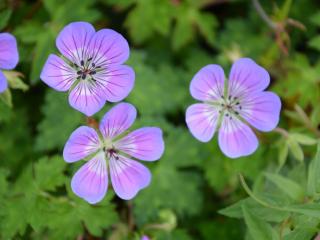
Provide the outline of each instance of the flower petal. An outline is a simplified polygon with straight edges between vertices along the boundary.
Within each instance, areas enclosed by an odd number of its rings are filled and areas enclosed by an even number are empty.
[[[108,111],[104,116],[100,123],[100,124],[99,128],[102,134],[105,138],[113,138],[117,136],[127,130],[133,123],[135,119],[137,114],[136,110],[134,106],[128,103],[119,103]]]
[[[191,94],[195,99],[203,101],[211,100],[215,100],[221,97],[224,93],[224,83],[225,75],[223,69],[218,65],[212,64],[204,67],[194,76],[191,82],[190,86],[190,90]]]
[[[18,63],[19,59],[19,57],[16,40],[14,36],[8,33],[1,33],[0,36],[0,69],[4,69],[9,70],[15,68]]]
[[[136,195],[138,191],[146,187],[150,184],[151,178],[151,174],[149,170],[145,166],[138,162],[127,158],[123,156],[119,155],[118,160],[113,157],[110,160],[110,171],[111,181],[114,189],[117,195],[121,198],[127,200],[132,199]]]
[[[4,74],[0,71],[0,93],[4,92],[8,87],[8,83],[6,78]]]
[[[94,204],[102,200],[106,194],[108,185],[107,167],[106,164],[105,156],[103,152],[99,152],[95,157],[81,167],[75,174],[72,179],[71,183],[71,187],[74,193],[81,198],[82,198],[91,204]]]
[[[250,127],[249,127],[238,119],[236,118],[224,117],[221,126],[219,130],[219,144],[220,148],[225,155],[231,158],[235,158],[252,154],[256,150],[258,146],[258,142],[257,138],[253,132]]]
[[[75,82],[77,75],[74,69],[73,69],[67,64],[66,64],[64,60],[53,54],[50,54],[44,66],[40,76],[41,80],[51,87],[58,91],[67,91],[72,85]]]
[[[262,91],[269,85],[270,81],[270,77],[268,72],[262,67],[257,64],[252,60],[248,58],[239,58],[233,65],[230,73],[228,91],[231,96],[241,97],[249,93]]]
[[[66,144],[64,148],[63,155],[66,162],[74,162],[82,159],[97,151],[100,146],[100,142],[99,137],[95,130],[92,128],[86,126],[82,126],[78,128],[71,134],[71,135]]]
[[[154,161],[159,159],[162,155],[164,151],[164,143],[162,135],[162,129],[155,127],[145,127],[136,130],[130,133],[115,143],[115,148],[120,150],[133,157],[137,158],[141,160]]]
[[[106,101],[106,98],[103,91],[97,83],[86,81],[81,80],[74,88],[71,92],[69,96],[69,102],[72,107],[83,113],[88,116],[92,116],[93,115],[101,109],[104,105]]]
[[[281,106],[281,102],[279,97],[275,94],[271,92],[260,92],[262,93],[252,94],[246,97],[242,102],[242,111],[240,111],[241,116],[253,126],[258,129],[262,131],[270,131],[274,129],[277,125],[279,121]]]
[[[59,34],[57,38],[56,43],[57,47],[62,54],[72,62],[80,66],[82,60],[86,61],[89,57],[89,48],[90,42],[95,33],[94,27],[90,23],[84,22],[73,22],[63,28]]]
[[[186,122],[189,129],[193,136],[198,139],[198,140],[203,142],[207,142],[211,140],[214,134],[217,127],[217,123],[219,118],[219,114],[217,109],[214,106],[206,104],[202,104],[198,103],[200,104],[194,104],[188,107],[188,108],[186,112]]]
[[[94,36],[90,44],[90,55],[92,58],[92,62],[96,64],[96,66],[104,67],[109,66],[115,64],[119,65],[123,63],[128,59],[129,55],[129,46],[127,41],[122,35],[115,31],[110,29],[102,29],[94,34]]]
[[[131,91],[134,85],[135,74],[132,68],[124,65],[119,66],[111,66],[105,69],[106,70],[99,71],[94,75],[94,79],[97,81],[100,86],[104,91],[107,100],[111,102],[117,102],[123,100]]]

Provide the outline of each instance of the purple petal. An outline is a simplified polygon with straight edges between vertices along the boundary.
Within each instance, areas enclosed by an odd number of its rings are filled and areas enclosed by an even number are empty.
[[[102,200],[106,194],[108,185],[107,167],[106,164],[105,156],[103,152],[99,152],[97,155],[79,169],[75,174],[72,179],[71,186],[74,193],[81,198],[82,198],[91,204],[94,204]]]
[[[151,178],[151,174],[149,170],[143,165],[138,162],[119,155],[118,159],[112,158],[110,160],[110,171],[111,181],[114,189],[117,195],[121,198],[127,200],[132,199],[136,195],[138,191],[144,188],[150,184]]]
[[[90,42],[95,33],[95,29],[92,25],[86,22],[73,22],[68,25],[62,29],[57,38],[56,43],[57,47],[62,54],[72,62],[80,66],[81,64],[81,60],[86,61],[89,57],[89,48]]]
[[[107,67],[111,65],[115,64],[119,65],[123,63],[128,59],[129,55],[129,46],[127,40],[120,34],[113,30],[109,29],[102,29],[94,34],[94,36],[90,44],[90,54],[92,58],[92,62],[96,64],[96,66]]]
[[[134,106],[128,103],[119,103],[108,111],[104,116],[100,123],[100,124],[99,128],[102,134],[105,138],[111,138],[111,139],[117,136],[127,130],[133,123],[135,119],[137,114],[136,110]]]
[[[252,94],[245,98],[242,103],[242,111],[240,111],[241,116],[252,125],[256,128],[262,131],[270,131],[274,129],[277,125],[279,121],[281,106],[281,102],[279,97],[275,94],[271,92],[260,92],[262,93]]]
[[[53,54],[51,54],[48,58],[44,66],[40,76],[41,80],[51,87],[58,91],[67,91],[72,85],[75,82],[77,75],[74,69],[73,69],[67,64],[66,64],[64,60]]]
[[[0,69],[4,69],[9,70],[15,68],[18,63],[19,59],[19,57],[16,40],[14,36],[8,33],[1,33],[0,36]]]
[[[104,105],[106,101],[106,98],[103,91],[101,89],[98,84],[91,82],[87,81],[83,81],[81,80],[74,88],[71,92],[69,96],[69,102],[72,107],[83,113],[87,116],[91,116],[100,110]]]
[[[94,79],[96,79],[100,86],[104,91],[107,100],[111,102],[117,102],[123,100],[131,91],[134,85],[135,74],[132,68],[124,65],[119,66],[111,66],[105,69],[106,70],[99,71],[94,75]]]
[[[191,94],[195,99],[203,101],[210,100],[216,100],[217,98],[221,98],[221,97],[224,93],[224,81],[225,77],[223,69],[218,65],[211,64],[213,65],[208,65],[202,68],[194,77],[191,82],[190,86],[190,90]]]
[[[229,95],[234,96],[241,97],[249,93],[262,91],[269,85],[270,81],[270,77],[267,71],[252,60],[248,58],[241,58],[234,63],[231,70],[229,78],[229,85],[228,87]]]
[[[71,134],[71,135],[66,144],[64,148],[63,155],[66,162],[74,162],[82,159],[97,151],[101,144],[98,135],[94,129],[86,126],[82,126],[78,128]]]
[[[6,78],[4,74],[0,71],[0,93],[4,92],[8,87],[8,83]]]
[[[221,126],[219,130],[219,144],[220,148],[225,155],[231,158],[235,158],[252,154],[256,150],[258,146],[258,142],[257,138],[253,132],[250,127],[243,123],[238,119],[236,118],[224,117],[222,121]]]
[[[217,123],[219,118],[219,114],[217,110],[214,106],[206,104],[194,104],[189,107],[188,108],[186,114],[186,122],[189,129],[193,136],[198,139],[198,140],[203,142],[207,142],[211,140],[214,134],[217,127]]]
[[[133,157],[137,158],[141,160],[154,161],[159,159],[162,155],[164,151],[164,143],[162,135],[162,131],[160,128],[152,127],[143,127],[145,128],[138,129],[130,133],[115,143],[115,148],[120,150]]]

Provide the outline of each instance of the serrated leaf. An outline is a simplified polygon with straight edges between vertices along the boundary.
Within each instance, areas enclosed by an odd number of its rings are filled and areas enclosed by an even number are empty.
[[[265,173],[265,175],[269,181],[270,181],[278,187],[282,192],[286,194],[293,200],[299,201],[299,200],[303,199],[304,195],[304,190],[299,184],[288,178],[286,178],[280,175],[276,174],[269,173]]]
[[[65,181],[65,177],[63,173],[64,170],[66,166],[66,164],[62,158],[61,156],[57,156],[50,158],[46,157],[42,158],[36,163],[34,167],[35,181],[38,187],[43,190],[52,191],[56,189],[56,187],[63,185]]]

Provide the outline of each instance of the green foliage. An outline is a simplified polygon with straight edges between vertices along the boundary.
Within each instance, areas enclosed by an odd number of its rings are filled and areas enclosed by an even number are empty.
[[[13,33],[18,41],[20,61],[16,69],[4,71],[9,83],[9,89],[0,95],[0,239],[99,239],[122,240],[127,239],[140,240],[144,234],[155,240],[210,240],[214,239],[279,240],[312,240],[318,234],[320,221],[320,130],[320,57],[320,15],[318,1],[259,1],[268,16],[278,27],[274,30],[267,25],[251,1],[173,0],[75,0],[12,1],[0,1],[0,31]],[[150,186],[142,190],[132,201],[124,201],[115,196],[111,187],[103,201],[96,205],[91,205],[76,196],[70,189],[71,177],[84,162],[66,164],[62,157],[63,146],[70,135],[78,126],[87,124],[87,119],[68,105],[68,93],[58,92],[46,86],[39,78],[43,65],[50,53],[58,54],[55,44],[56,36],[63,27],[73,21],[89,21],[98,29],[112,28],[124,35],[128,40],[131,50],[128,64],[134,68],[136,77],[134,89],[125,100],[138,108],[138,116],[132,130],[143,126],[159,126],[163,130],[166,148],[160,161],[143,163],[153,172]],[[269,90],[279,94],[282,102],[281,121],[273,133],[258,133],[259,147],[253,155],[237,159],[230,159],[223,155],[218,145],[217,135],[208,143],[200,143],[189,132],[185,123],[185,109],[196,101],[190,96],[189,85],[194,74],[205,65],[215,63],[223,66],[227,78],[232,62],[240,57],[250,57],[267,69],[271,77]],[[108,103],[94,118],[98,121],[113,104]]]

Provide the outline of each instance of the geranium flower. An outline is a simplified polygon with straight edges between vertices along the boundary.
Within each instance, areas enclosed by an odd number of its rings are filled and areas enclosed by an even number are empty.
[[[226,82],[223,69],[218,65],[208,65],[201,69],[194,77],[191,82],[190,89],[191,94],[194,98],[204,102],[191,105],[187,110],[186,115],[186,121],[189,129],[195,138],[203,142],[207,142],[211,140],[217,130],[219,132],[218,140],[220,148],[224,154],[231,158],[235,158],[252,154],[258,148],[258,140],[252,129],[247,125],[250,125],[259,130],[267,132],[272,130],[278,125],[281,106],[280,98],[272,92],[264,91],[271,81],[268,72],[249,58],[241,58],[233,64],[228,80]]]
[[[129,47],[127,42],[123,36],[116,32],[110,29],[103,29],[97,32],[91,24],[84,22],[75,22],[68,25],[61,31],[56,40],[56,45],[63,57],[51,54],[45,64],[40,77],[46,84],[58,91],[70,91],[69,98],[70,105],[74,108],[88,116],[91,116],[100,110],[104,105],[106,101],[117,102],[125,98],[133,88],[135,75],[131,67],[122,64],[129,58]]]
[[[19,59],[19,57],[16,40],[14,36],[8,33],[0,33],[0,69],[3,70],[11,70],[17,66]],[[4,74],[0,70],[0,93],[4,92],[8,87],[8,83],[6,78]]]
[[[127,134],[123,134],[132,125],[136,117],[136,111],[135,107],[127,103],[120,103],[107,112],[104,116],[99,126],[100,134],[97,133],[95,129],[85,126],[81,126],[72,133],[64,148],[63,154],[65,161],[71,163],[86,158],[91,159],[79,169],[72,178],[71,186],[74,193],[92,204],[96,203],[102,200],[107,191],[108,185],[108,171],[110,174],[111,182],[115,192],[120,198],[129,200],[134,197],[138,191],[149,185],[151,177],[150,171],[143,164],[131,159],[135,158],[146,161],[154,161],[159,159],[163,153],[164,149],[164,145],[161,128],[152,127],[144,127]]]

